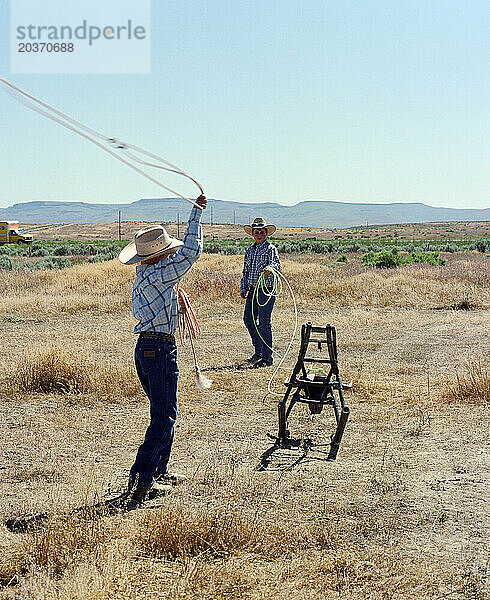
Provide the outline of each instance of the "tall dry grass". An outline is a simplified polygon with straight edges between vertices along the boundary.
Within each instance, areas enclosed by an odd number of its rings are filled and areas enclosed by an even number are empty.
[[[344,265],[331,265],[322,257],[306,255],[281,257],[283,274],[287,277],[298,301],[301,306],[313,306],[328,302],[329,306],[348,306],[427,308],[451,308],[460,299],[471,298],[472,308],[490,308],[488,288],[490,281],[490,266],[485,256],[466,254],[464,258],[449,257],[447,266],[435,267],[427,265],[408,265],[393,269],[365,269],[355,262]],[[200,300],[208,302],[228,302],[234,298],[239,301],[238,285],[241,275],[242,257],[210,255],[203,257],[189,273],[183,283]]]
[[[0,580],[4,586],[16,585],[22,577],[27,578],[44,573],[47,579],[56,580],[75,567],[88,561],[96,564],[104,561],[106,547],[115,534],[115,525],[103,517],[101,510],[87,506],[85,510],[71,514],[52,514],[42,525],[34,525],[24,534],[11,536],[9,547],[5,549],[0,560]]]
[[[331,306],[342,306],[451,308],[466,300],[471,308],[481,309],[490,307],[488,289],[490,270],[486,256],[467,254],[460,256],[449,256],[447,266],[410,265],[386,270],[364,269],[356,262],[345,265],[331,265],[322,257],[288,256],[282,257],[283,273],[288,278],[300,305],[320,305],[326,302]],[[116,260],[103,263],[78,265],[61,271],[40,271],[32,273],[0,271],[0,290],[4,295],[0,315],[20,314],[37,315],[81,314],[88,312],[111,313],[129,312],[131,304],[131,288],[135,269],[122,265]],[[197,305],[204,303],[218,306],[241,303],[239,288],[243,260],[242,256],[203,255],[181,282]]]
[[[131,303],[131,288],[134,271],[115,260],[96,264],[82,264],[58,271],[14,272],[0,271],[0,288],[4,299],[0,308],[0,314],[5,316],[10,314],[41,315],[80,314],[86,312],[118,313],[130,309]]]
[[[84,561],[91,554],[98,554],[107,543],[113,532],[108,520],[103,520],[101,510],[88,507],[83,511],[76,514],[61,516],[53,516],[41,527],[34,529],[23,538],[24,560],[29,564],[41,569],[45,569],[54,575],[61,575],[69,566]]]
[[[89,508],[72,515],[53,515],[42,528],[32,530],[10,541],[9,552],[0,557],[0,578],[4,585],[14,585],[16,599],[47,600],[103,600],[115,598],[122,600],[143,600],[153,593],[155,598],[202,598],[210,600],[275,598],[282,600],[300,596],[307,589],[307,598],[343,597],[347,600],[366,598],[427,598],[442,597],[459,575],[435,564],[427,565],[400,553],[397,546],[405,534],[402,524],[395,520],[395,497],[391,492],[380,494],[379,500],[345,506],[335,501],[309,515],[309,519],[297,522],[298,515],[293,512],[290,521],[281,519],[275,509],[257,508],[247,513],[244,507],[226,500],[228,491],[217,489],[217,507],[211,507],[185,494],[166,498],[162,508],[104,517],[100,511]]]
[[[247,518],[238,507],[224,506],[213,509],[204,509],[188,508],[182,503],[168,502],[162,510],[149,512],[145,515],[138,533],[137,543],[142,552],[149,556],[171,559],[182,559],[195,556],[219,557],[242,551],[277,556],[276,546],[278,540],[277,533],[272,526],[266,527],[261,519]],[[285,538],[283,533],[280,538]]]
[[[490,404],[490,361],[482,357],[475,357],[475,359],[466,362],[463,369],[458,372],[452,379],[448,380],[444,388],[441,392],[441,398],[446,401],[464,404],[479,404],[483,405]]]
[[[5,395],[14,397],[31,393],[52,393],[94,395],[98,398],[115,402],[142,397],[139,383],[133,369],[121,367],[120,365],[95,360],[81,353],[78,349],[47,346],[24,352],[23,358],[15,364],[6,368],[0,375],[3,384],[2,389]]]

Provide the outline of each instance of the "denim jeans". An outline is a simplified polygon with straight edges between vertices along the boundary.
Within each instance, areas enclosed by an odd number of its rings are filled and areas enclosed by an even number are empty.
[[[275,301],[275,296],[267,297],[261,289],[257,289],[257,293],[254,299],[254,287],[248,291],[246,299],[243,319],[246,327],[251,337],[255,352],[258,356],[267,361],[272,361],[272,349],[273,341],[272,337],[271,316]]]
[[[137,373],[144,390],[150,401],[150,423],[146,432],[144,440],[138,450],[135,461],[130,471],[130,477],[129,484],[130,488],[137,482],[138,487],[148,487],[152,485],[153,479],[167,472],[167,467],[174,435],[174,427],[177,416],[177,389],[179,369],[177,363],[177,348],[173,342],[140,337],[135,348],[135,362]]]

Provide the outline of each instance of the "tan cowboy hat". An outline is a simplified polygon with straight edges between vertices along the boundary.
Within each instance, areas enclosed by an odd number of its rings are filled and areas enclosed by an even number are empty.
[[[267,228],[267,235],[272,235],[276,230],[276,226],[272,224],[267,224],[262,217],[258,217],[253,221],[252,225],[245,225],[244,228],[245,232],[249,235],[252,235],[252,229],[258,229]]]
[[[151,225],[140,230],[135,234],[134,241],[123,248],[119,255],[119,260],[124,264],[134,264],[154,257],[165,252],[176,252],[183,242],[169,235],[163,226],[159,225]]]

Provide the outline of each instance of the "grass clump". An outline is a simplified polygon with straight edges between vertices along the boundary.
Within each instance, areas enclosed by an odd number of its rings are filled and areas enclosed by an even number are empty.
[[[225,509],[203,511],[186,509],[182,506],[167,506],[161,511],[148,513],[144,520],[139,536],[139,545],[144,554],[170,559],[174,559],[201,555],[205,553],[212,557],[227,555],[238,549],[249,550],[256,549],[260,542],[261,536],[256,526],[242,517],[234,511]]]
[[[18,364],[12,375],[12,379],[16,384],[19,391],[48,393],[53,392],[59,392],[66,393],[72,391],[85,391],[87,379],[85,375],[87,368],[83,360],[71,353],[55,348],[45,348],[31,354]]]
[[[140,392],[138,382],[133,372],[115,365],[98,364],[88,358],[82,357],[76,350],[65,350],[55,347],[48,347],[38,349],[28,354],[12,368],[4,374],[5,387],[12,396],[18,393],[79,393],[83,394],[92,393],[99,397],[108,397],[115,398],[136,396]]]
[[[19,581],[20,577],[27,571],[27,562],[24,550],[21,544],[14,535],[4,536],[0,549],[0,586],[4,587],[16,585]]]
[[[169,499],[161,510],[148,512],[139,526],[136,542],[138,549],[146,556],[162,558],[169,560],[181,560],[196,556],[214,558],[235,555],[242,552],[260,555],[271,559],[280,557],[294,549],[304,548],[309,544],[302,532],[296,532],[292,535],[286,528],[273,523],[263,515],[256,513],[250,516],[235,506],[227,503],[218,508],[188,508],[180,502]]]
[[[48,570],[52,573],[59,575],[68,567],[87,559],[91,555],[105,545],[109,538],[110,533],[108,523],[103,517],[102,511],[92,507],[86,507],[86,510],[76,514],[61,515],[53,516],[42,527],[31,530],[24,540],[23,548],[27,563]]]
[[[464,372],[456,374],[456,379],[448,382],[442,396],[450,401],[468,404],[486,404],[490,403],[490,377],[488,365],[483,359],[479,358],[474,361],[468,361],[465,368]]]
[[[17,585],[23,576],[42,571],[57,578],[67,569],[87,560],[96,560],[102,549],[108,542],[113,533],[110,522],[104,518],[101,510],[93,506],[86,505],[83,510],[71,513],[54,513],[41,523],[29,524],[22,536],[9,534],[7,538],[2,540],[4,547],[0,548],[0,585],[5,586]]]

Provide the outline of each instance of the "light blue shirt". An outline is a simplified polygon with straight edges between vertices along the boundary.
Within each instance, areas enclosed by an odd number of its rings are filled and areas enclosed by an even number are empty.
[[[194,207],[191,212],[182,245],[177,252],[161,260],[155,264],[140,265],[136,266],[136,277],[133,284],[132,301],[132,315],[139,321],[134,329],[134,333],[140,333],[144,331],[160,332],[173,335],[177,327],[178,317],[177,299],[174,287],[200,256],[203,248],[202,229],[200,222],[202,211]]]

